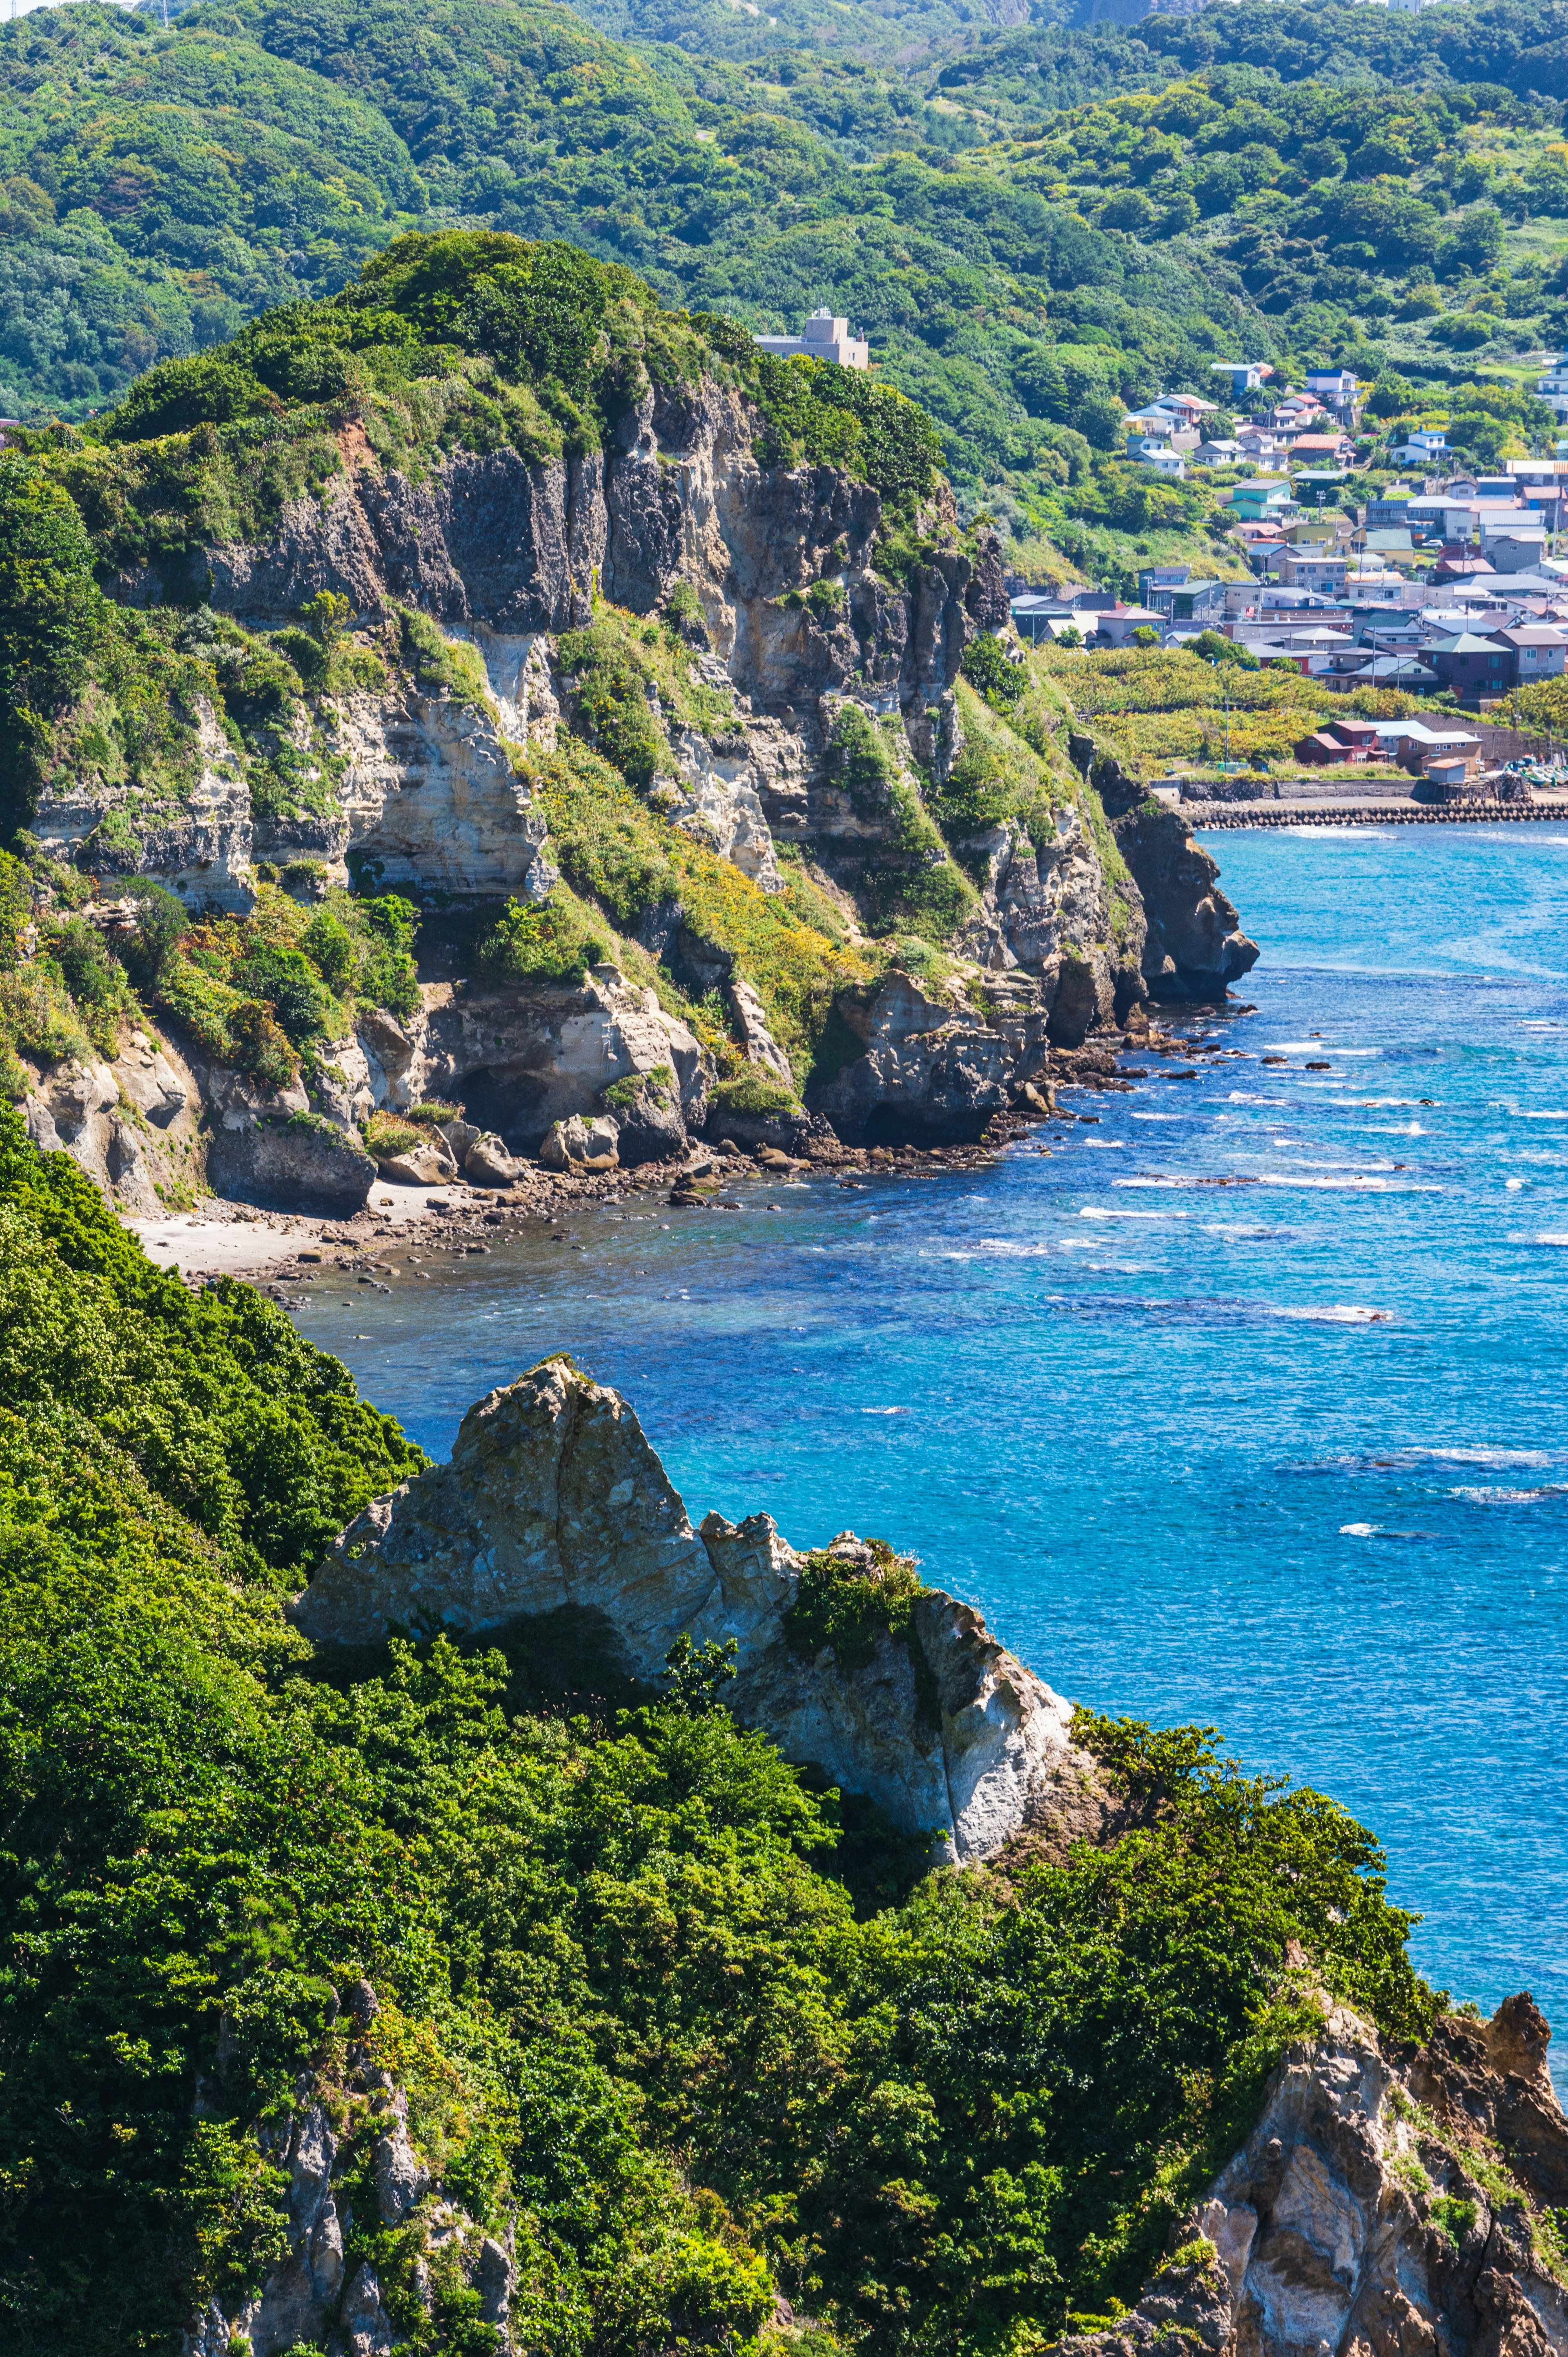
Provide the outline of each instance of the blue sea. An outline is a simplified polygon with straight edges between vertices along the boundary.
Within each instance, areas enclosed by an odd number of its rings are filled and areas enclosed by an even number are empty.
[[[1155,1721],[1212,1723],[1244,1761],[1326,1790],[1378,1834],[1394,1897],[1421,1913],[1413,1953],[1433,1979],[1488,2009],[1521,1986],[1568,2026],[1568,829],[1531,827],[1224,833],[1209,842],[1262,958],[1241,989],[1258,1011],[1191,1021],[1187,1031],[1244,1051],[1181,1081],[1155,1060],[1133,1092],[1068,1100],[1102,1118],[1014,1148],[989,1172],[743,1190],[744,1212],[674,1212],[647,1199],[580,1214],[564,1246],[539,1235],[392,1288],[311,1299],[299,1318],[431,1451],[445,1454],[468,1402],[560,1347],[629,1395],[693,1512],[769,1511],[801,1546],[851,1526],[918,1554],[929,1579],[980,1605],[996,1631],[1063,1695]]]

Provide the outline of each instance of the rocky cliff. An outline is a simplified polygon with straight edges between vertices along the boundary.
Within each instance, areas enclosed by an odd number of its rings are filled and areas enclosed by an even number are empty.
[[[1070,1708],[990,1637],[978,1615],[936,1590],[918,1593],[898,1634],[877,1623],[878,1558],[850,1533],[832,1542],[817,1569],[864,1590],[870,1627],[850,1664],[813,1634],[800,1608],[802,1561],[765,1513],[735,1525],[712,1513],[695,1530],[628,1404],[557,1358],[474,1405],[463,1421],[450,1463],[375,1502],[339,1536],[291,1616],[317,1643],[377,1644],[394,1627],[466,1636],[567,1612],[587,1624],[633,1680],[656,1684],[676,1638],[736,1646],[735,1714],[772,1735],[786,1755],[873,1799],[905,1831],[929,1835],[960,1864],[995,1855],[1023,1826],[1068,1814],[1096,1784],[1090,1762],[1070,1744]]]
[[[1150,997],[1218,997],[1257,954],[1179,818],[1122,795],[1055,715],[1017,719],[1026,654],[1013,640],[995,534],[961,529],[920,414],[893,394],[799,377],[762,378],[749,339],[709,320],[705,345],[649,304],[636,320],[650,365],[605,335],[588,393],[513,382],[441,341],[373,377],[342,355],[342,397],[323,407],[277,400],[324,365],[259,335],[238,346],[277,466],[258,475],[253,436],[219,420],[180,435],[209,393],[197,362],[157,372],[103,455],[63,455],[127,630],[123,660],[59,719],[38,772],[31,854],[45,928],[89,876],[106,904],[132,876],[164,879],[197,916],[253,925],[272,951],[298,938],[276,892],[308,909],[354,891],[407,895],[428,917],[418,992],[392,1011],[348,992],[337,1033],[283,1014],[233,931],[202,942],[209,971],[267,1008],[293,1040],[298,1082],[277,1080],[285,1052],[225,1072],[221,1025],[195,1029],[175,998],[158,1054],[187,1071],[198,1180],[272,1200],[294,1192],[336,1210],[367,1174],[350,1164],[366,1116],[444,1100],[510,1155],[535,1155],[563,1122],[618,1119],[605,1092],[642,1092],[625,1160],[711,1125],[746,1140],[968,1138],[1044,1073],[1047,1047],[1076,1048]],[[20,1027],[39,1137],[65,1140],[128,1204],[188,1182],[155,1140],[134,1152],[134,1086],[111,1097],[103,1052],[82,1121],[49,1058],[48,1022]],[[476,969],[452,944],[510,902],[584,942],[585,955]],[[362,339],[355,292],[295,328]],[[963,669],[977,640],[991,649],[982,694]]]
[[[341,1534],[291,1615],[317,1643],[375,1644],[391,1627],[468,1637],[530,1620],[591,1633],[637,1681],[658,1682],[677,1639],[733,1647],[736,1676],[724,1696],[743,1724],[763,1727],[789,1757],[873,1799],[907,1831],[935,1835],[947,1861],[1010,1877],[1077,1837],[1111,1846],[1146,1818],[1149,1803],[1115,1805],[1101,1766],[1073,1740],[1072,1711],[949,1596],[898,1586],[897,1557],[846,1533],[816,1555],[798,1555],[762,1513],[736,1525],[711,1514],[695,1530],[627,1403],[555,1359],[469,1410],[450,1462],[379,1500]],[[1285,1955],[1295,2039],[1247,2107],[1224,2165],[1168,2235],[1167,2255],[1133,2308],[1080,2324],[1060,2345],[1067,2357],[1144,2357],[1178,2342],[1234,2357],[1559,2357],[1568,2347],[1562,2214],[1568,2201],[1568,2130],[1545,2069],[1549,2029],[1527,1996],[1511,1997],[1492,2020],[1444,2012],[1422,2043],[1391,2039],[1323,1989],[1294,1946]],[[812,1620],[825,1593],[836,1599],[835,1642]]]
[[[1448,2014],[1422,2049],[1399,2050],[1348,2008],[1322,1998],[1323,2030],[1290,2054],[1269,2081],[1256,2122],[1189,2222],[1192,2235],[1131,2311],[1099,2331],[1069,2337],[1061,2346],[1074,2357],[1132,2357],[1177,2340],[1232,2357],[1546,2357],[1568,2350],[1561,2203],[1568,2184],[1568,2127],[1545,2071],[1548,2025],[1526,1994],[1507,2000],[1490,2022]]]

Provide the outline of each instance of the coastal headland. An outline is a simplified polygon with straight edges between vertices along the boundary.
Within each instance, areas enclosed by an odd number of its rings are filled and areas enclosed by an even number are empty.
[[[52,702],[7,771],[21,823],[0,872],[8,1106],[0,1108],[0,1474],[7,1913],[0,2291],[22,2350],[81,2357],[661,2357],[677,2349],[826,2357],[1129,2357],[1178,2341],[1244,2357],[1568,2357],[1568,2135],[1545,2069],[1549,2028],[1523,1991],[1484,2021],[1417,1973],[1375,1837],[1331,1801],[1229,1760],[1205,1727],[1157,1729],[1065,1699],[887,1540],[850,1531],[799,1551],[769,1513],[693,1521],[627,1399],[556,1351],[475,1402],[438,1466],[243,1274],[415,1288],[423,1242],[461,1252],[637,1191],[673,1221],[768,1201],[793,1176],[961,1172],[1105,1092],[1239,1054],[1224,1028],[1190,1038],[1259,955],[1187,819],[1133,783],[1010,627],[995,534],[960,524],[929,418],[884,385],[775,361],[725,319],[668,311],[626,270],[487,231],[400,238],[345,292],[148,372],[91,437],[63,431],[0,460],[0,494],[58,598]]]

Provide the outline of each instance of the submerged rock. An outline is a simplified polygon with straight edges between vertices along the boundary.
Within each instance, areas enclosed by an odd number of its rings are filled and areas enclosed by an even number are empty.
[[[467,1635],[571,1608],[592,1616],[627,1674],[644,1683],[659,1679],[675,1638],[736,1642],[736,1679],[726,1698],[742,1722],[766,1729],[787,1755],[874,1799],[900,1827],[933,1835],[961,1864],[991,1857],[1030,1822],[1070,1815],[1074,1798],[1095,1781],[1092,1764],[1070,1744],[1071,1707],[993,1639],[976,1612],[935,1589],[915,1600],[907,1634],[873,1631],[854,1666],[803,1641],[791,1621],[803,1564],[766,1513],[735,1524],[711,1513],[697,1531],[627,1402],[557,1358],[478,1403],[464,1419],[450,1462],[375,1501],[338,1537],[290,1615],[306,1635],[326,1643],[377,1643],[392,1625]]]

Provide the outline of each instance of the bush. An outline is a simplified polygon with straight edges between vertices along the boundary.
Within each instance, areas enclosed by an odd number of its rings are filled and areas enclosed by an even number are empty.
[[[712,1092],[711,1103],[714,1112],[761,1117],[800,1113],[800,1107],[795,1092],[765,1067],[747,1063],[740,1072],[718,1082]]]
[[[166,956],[185,935],[190,921],[183,901],[164,885],[150,877],[133,878],[123,890],[139,904],[135,931],[124,952],[134,978],[142,988],[155,986]]]
[[[412,1154],[430,1143],[425,1131],[410,1117],[401,1117],[381,1108],[371,1114],[361,1125],[361,1135],[368,1151],[380,1161]]]
[[[963,674],[979,692],[995,704],[1005,706],[1016,703],[1027,681],[1024,667],[1010,661],[1001,640],[993,632],[983,630],[972,639],[962,652],[961,664]]]
[[[289,1039],[265,1003],[242,997],[228,1016],[228,1034],[232,1044],[231,1060],[236,1069],[250,1073],[264,1086],[274,1091],[287,1087],[299,1072],[299,1060]]]
[[[491,981],[544,985],[582,983],[590,968],[608,956],[607,942],[593,930],[585,912],[566,895],[558,894],[543,905],[510,900],[475,946],[475,963],[479,974]]]

